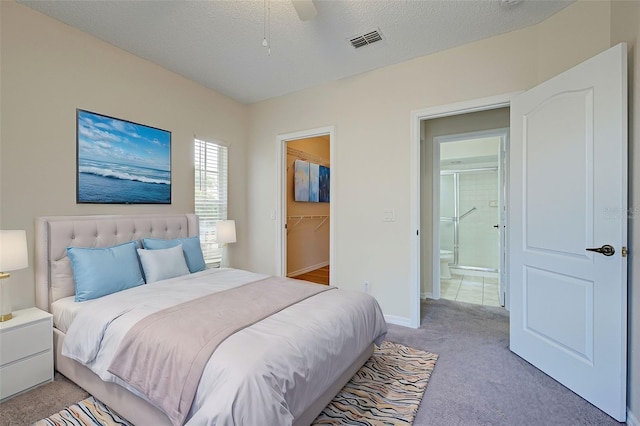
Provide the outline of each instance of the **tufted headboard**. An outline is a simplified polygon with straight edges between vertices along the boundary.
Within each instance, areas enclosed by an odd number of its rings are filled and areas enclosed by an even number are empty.
[[[74,294],[73,279],[70,262],[66,255],[66,248],[70,246],[89,247],[106,247],[134,240],[145,238],[169,239],[190,237],[198,235],[198,220],[196,214],[164,214],[160,215],[105,215],[83,216],[57,216],[36,218],[35,227],[35,291],[36,307],[50,312],[50,304],[54,301]]]

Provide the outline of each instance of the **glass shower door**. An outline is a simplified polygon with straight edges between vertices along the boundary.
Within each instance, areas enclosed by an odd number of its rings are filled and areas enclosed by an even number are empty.
[[[455,174],[442,174],[440,180],[440,250],[454,253],[455,249],[455,228],[454,224],[456,213],[455,205],[456,189]]]
[[[466,172],[458,174],[458,200],[460,215],[458,223],[458,251],[457,264],[461,266],[486,270],[499,270],[500,250],[499,231],[495,225],[500,223],[499,210],[499,181],[498,170],[483,171]]]

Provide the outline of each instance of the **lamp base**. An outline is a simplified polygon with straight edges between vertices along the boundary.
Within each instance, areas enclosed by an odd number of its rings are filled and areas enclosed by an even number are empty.
[[[7,285],[9,280],[10,274],[6,273],[0,271],[0,322],[4,322],[12,319],[12,307],[10,299],[9,300]]]

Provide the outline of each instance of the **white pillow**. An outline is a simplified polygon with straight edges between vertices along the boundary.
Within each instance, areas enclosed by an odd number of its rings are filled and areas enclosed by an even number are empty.
[[[142,249],[137,249],[138,254],[141,262],[147,283],[189,274],[190,272],[183,253],[182,244],[177,246],[165,249],[150,250]]]

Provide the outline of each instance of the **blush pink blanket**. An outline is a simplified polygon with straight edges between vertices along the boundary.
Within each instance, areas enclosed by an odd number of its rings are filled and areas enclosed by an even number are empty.
[[[109,368],[110,372],[119,377],[146,396],[151,403],[165,412],[174,425],[183,425],[190,409],[204,368],[214,351],[223,341],[234,333],[309,297],[333,288],[297,280],[279,277],[271,277],[183,303],[148,316],[137,323],[125,335]]]

